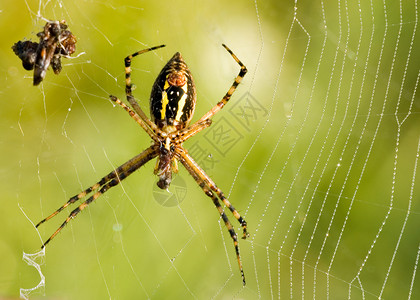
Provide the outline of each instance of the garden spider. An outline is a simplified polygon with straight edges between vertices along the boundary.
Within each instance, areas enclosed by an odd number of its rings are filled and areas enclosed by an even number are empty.
[[[194,112],[196,101],[196,91],[192,76],[180,53],[175,54],[164,67],[158,76],[152,88],[150,103],[150,110],[151,120],[146,116],[132,94],[131,73],[131,61],[133,57],[166,46],[162,45],[143,50],[130,55],[125,58],[126,97],[133,109],[130,108],[116,97],[111,95],[110,99],[127,111],[130,115],[146,132],[153,139],[154,144],[114,170],[92,186],[72,197],[62,206],[49,216],[38,223],[36,227],[55,216],[69,205],[93,193],[89,198],[72,211],[62,224],[42,246],[43,248],[64,228],[66,224],[91,203],[113,186],[118,185],[121,181],[152,159],[157,157],[157,162],[154,172],[159,178],[157,185],[162,189],[167,189],[171,182],[172,172],[178,172],[177,161],[180,161],[208,197],[212,199],[228,230],[233,241],[239,267],[244,285],[245,285],[245,278],[240,257],[237,236],[221,205],[220,200],[226,205],[243,228],[243,240],[247,237],[247,223],[240,215],[208,175],[204,172],[183,147],[182,143],[202,130],[210,126],[212,122],[211,118],[224,107],[247,72],[246,68],[231,50],[224,43],[223,46],[240,66],[240,72],[222,100],[194,124],[189,125]]]

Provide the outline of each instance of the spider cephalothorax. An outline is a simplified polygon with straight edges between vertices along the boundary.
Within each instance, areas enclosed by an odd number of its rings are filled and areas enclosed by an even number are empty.
[[[38,223],[36,227],[54,216],[71,204],[91,194],[89,198],[72,211],[65,221],[43,245],[43,247],[62,230],[67,223],[91,203],[110,188],[116,185],[153,158],[157,158],[155,173],[159,178],[157,184],[160,188],[165,189],[170,185],[173,172],[178,172],[177,161],[181,163],[202,189],[207,196],[211,198],[225,224],[234,243],[235,251],[243,282],[245,285],[245,278],[239,253],[238,239],[234,229],[221,206],[220,201],[229,209],[243,228],[243,238],[247,237],[247,223],[240,215],[208,175],[204,172],[183,147],[185,141],[212,124],[211,117],[221,110],[228,101],[246,73],[247,69],[227,46],[223,45],[240,66],[241,70],[225,96],[208,112],[200,120],[189,126],[194,112],[196,101],[196,89],[190,71],[179,53],[175,54],[164,67],[158,76],[153,86],[150,99],[150,120],[144,113],[132,94],[131,75],[131,60],[138,55],[163,47],[162,45],[137,52],[125,58],[126,86],[126,97],[133,109],[130,108],[115,96],[110,96],[110,99],[122,107],[146,132],[154,142],[151,146],[114,170],[92,186],[71,198],[62,206],[52,214]]]

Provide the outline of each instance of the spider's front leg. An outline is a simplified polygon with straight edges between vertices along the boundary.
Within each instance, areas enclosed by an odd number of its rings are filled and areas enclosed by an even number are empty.
[[[200,122],[206,120],[212,117],[224,107],[230,99],[237,87],[241,82],[247,72],[247,68],[230,49],[224,44],[222,44],[222,45],[239,65],[241,69],[240,69],[239,73],[235,79],[235,80],[228,91],[225,95],[220,102],[219,102],[208,112],[197,122]]]
[[[133,58],[139,55],[155,50],[166,46],[164,45],[156,46],[136,52],[128,56],[124,59],[125,69],[126,87],[125,92],[126,90],[126,96],[127,100],[142,120],[146,124],[155,131],[156,125],[152,122],[150,120],[143,111],[137,102],[132,94],[131,71],[131,63]]]

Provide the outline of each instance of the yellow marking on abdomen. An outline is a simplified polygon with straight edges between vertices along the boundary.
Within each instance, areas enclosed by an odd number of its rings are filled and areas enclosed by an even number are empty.
[[[184,92],[183,96],[181,98],[178,103],[178,108],[177,113],[175,119],[175,120],[180,121],[180,119],[183,114],[183,110],[186,103],[186,100],[188,96],[188,88],[187,81],[182,87],[182,88]]]
[[[162,107],[160,113],[161,111],[161,120],[163,120],[165,119],[166,111],[166,107],[169,102],[168,95],[167,97],[166,89],[168,89],[170,85],[169,84],[167,80],[166,79],[164,86],[164,90],[162,94]]]

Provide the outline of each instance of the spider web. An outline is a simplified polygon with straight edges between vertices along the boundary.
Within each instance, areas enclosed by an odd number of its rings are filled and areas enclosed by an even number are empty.
[[[0,296],[29,298],[41,295],[54,298],[221,298],[420,299],[418,271],[420,253],[419,180],[420,130],[418,1],[390,1],[386,0],[185,2],[161,1],[157,4],[132,1],[40,1],[4,2],[0,8],[2,28],[2,133],[3,209],[0,264],[3,270]],[[221,188],[248,223],[250,238],[239,242],[247,285],[242,286],[230,237],[214,206],[182,167],[168,191],[158,190],[151,162],[95,201],[64,229],[43,251],[39,251],[41,245],[65,219],[71,210],[66,210],[37,229],[33,226],[73,196],[150,145],[150,139],[124,111],[110,102],[107,95],[113,94],[124,100],[124,57],[132,52],[164,43],[167,47],[133,59],[134,94],[147,113],[150,89],[160,69],[176,51],[180,51],[191,69],[197,86],[198,98],[194,121],[198,119],[222,98],[239,71],[238,66],[220,45],[226,43],[250,70],[229,103],[214,119],[212,126],[184,144],[190,154]],[[32,87],[32,73],[24,70],[10,48],[18,39],[35,40],[46,19],[66,20],[77,39],[77,58],[63,59],[63,71],[57,77],[50,69],[40,87]],[[232,215],[228,215],[236,230],[240,230]]]

